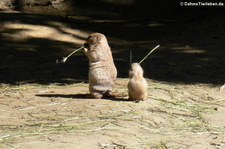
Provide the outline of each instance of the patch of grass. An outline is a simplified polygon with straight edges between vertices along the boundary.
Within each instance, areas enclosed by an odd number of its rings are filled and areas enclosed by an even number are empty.
[[[124,96],[122,97],[127,96],[128,96],[128,89],[126,88],[120,88],[118,89],[114,89],[114,93],[115,91],[117,95],[118,94],[120,96]]]
[[[159,140],[161,141],[157,144],[153,144],[155,145],[148,147],[151,149],[168,149],[169,147],[167,145],[168,140]]]
[[[174,101],[176,102],[171,101],[167,101],[163,99],[158,99],[156,100],[160,101],[163,106],[170,109],[175,109],[179,110],[186,111],[193,114],[196,118],[203,119],[203,118],[202,114],[210,111],[210,108],[207,107],[202,105],[196,104],[191,104],[186,101]]]
[[[187,120],[185,123],[186,127],[190,129],[191,129],[191,130],[196,132],[196,131],[200,132],[198,131],[206,131],[206,129],[205,125],[202,121],[196,120]]]
[[[195,103],[191,103],[186,100],[180,101],[178,101],[174,99],[174,101],[168,101],[164,99],[155,99],[160,102],[163,107],[166,107],[165,112],[165,114],[173,116],[169,119],[169,120],[172,127],[178,130],[190,131],[195,133],[202,132],[208,132],[208,125],[203,115],[213,109],[206,106],[206,105]]]
[[[0,143],[5,144],[11,144],[16,141],[16,137],[14,137],[10,135],[9,135],[5,137],[0,139]],[[1,148],[0,147],[0,149],[1,149]]]
[[[76,124],[72,125],[67,124],[51,125],[37,125],[37,127],[29,128],[24,128],[24,130],[18,131],[16,130],[10,133],[3,138],[1,139],[0,137],[0,143],[7,144],[11,144],[15,142],[16,142],[16,140],[25,138],[30,137],[36,136],[40,136],[54,134],[62,134],[67,133],[65,134],[81,133],[85,133],[103,130],[109,130],[114,129],[112,130],[116,129],[108,126],[107,125],[109,124],[102,121],[103,122],[99,122]]]
[[[189,109],[195,116],[196,117],[201,120],[204,121],[204,119],[202,115],[204,113],[208,112],[209,110],[209,108],[204,106],[198,105],[197,104],[195,105],[189,106]]]
[[[84,133],[97,131],[106,130],[113,130],[121,128],[120,126],[111,125],[113,121],[118,120],[127,121],[131,121],[133,120],[133,116],[139,114],[132,110],[129,110],[125,112],[123,111],[118,111],[116,112],[98,115],[94,115],[94,116],[90,115],[74,119],[74,123],[73,124],[69,124],[62,118],[57,116],[57,115],[52,117],[47,114],[43,115],[43,113],[40,117],[34,116],[38,119],[37,120],[34,124],[30,124],[30,123],[25,125],[19,130],[15,128],[15,129],[10,132],[5,132],[5,136],[6,134],[8,136],[1,140],[0,139],[0,143],[12,143],[19,139],[25,138],[33,136],[37,136],[53,134],[74,133]],[[37,123],[38,120],[41,123]]]

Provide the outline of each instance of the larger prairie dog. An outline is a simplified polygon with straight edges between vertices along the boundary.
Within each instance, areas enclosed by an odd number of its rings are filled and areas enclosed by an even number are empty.
[[[147,98],[147,90],[148,86],[147,82],[143,76],[143,70],[141,66],[137,63],[132,63],[131,66],[131,68],[129,72],[129,81],[127,87],[128,87],[128,91],[129,99],[134,101],[138,102]]]
[[[99,33],[92,33],[94,34],[90,34],[88,38],[87,37],[86,42],[84,45],[84,52],[87,57],[88,57],[89,61],[89,90],[91,95],[95,98],[101,98],[105,96],[109,96],[110,92],[111,92],[116,80],[117,74],[117,70],[114,64],[111,50],[109,46],[106,38],[103,34]]]

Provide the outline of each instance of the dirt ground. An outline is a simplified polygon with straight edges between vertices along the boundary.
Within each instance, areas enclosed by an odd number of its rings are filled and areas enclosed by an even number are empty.
[[[224,83],[224,57],[225,21],[220,19],[224,14],[217,14],[213,17],[208,15],[198,16],[193,20],[159,20],[155,19],[138,21],[134,20],[96,20],[86,17],[60,17],[26,14],[15,12],[1,11],[0,16],[0,41],[1,45],[0,76],[0,148],[37,149],[41,148],[102,149],[162,149],[189,148],[193,149],[206,148],[210,149],[225,148],[225,92],[219,92],[220,85]],[[116,85],[113,92],[118,96],[112,99],[91,99],[88,95],[88,83],[87,79],[88,61],[82,53],[76,54],[64,64],[56,64],[55,61],[83,44],[85,38],[92,32],[101,32],[106,35],[113,50],[114,59],[119,73]],[[126,86],[129,67],[129,49],[133,50],[135,62],[139,60],[152,48],[158,44],[162,45],[160,49],[142,64],[149,84],[147,101],[136,103],[127,100],[127,91]]]
[[[114,92],[119,96],[114,99],[92,99],[88,98],[88,83],[80,83],[60,86],[56,84],[45,85],[33,84],[29,84],[17,86],[1,86],[0,104],[1,108],[0,130],[1,148],[78,148],[114,148],[118,149],[125,148],[155,148],[159,149],[164,148],[225,148],[225,137],[224,126],[225,120],[224,116],[225,108],[224,93],[218,92],[218,88],[205,84],[192,85],[170,84],[166,82],[160,82],[152,80],[148,80],[149,86],[148,92],[149,92],[148,100],[138,103],[127,101],[127,92],[126,85],[127,79],[118,79]]]

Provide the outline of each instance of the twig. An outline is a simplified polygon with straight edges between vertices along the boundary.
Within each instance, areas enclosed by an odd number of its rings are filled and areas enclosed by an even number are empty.
[[[101,148],[102,149],[111,147],[115,147],[113,148],[117,147],[117,145],[111,144],[103,144],[99,143],[99,145]]]
[[[37,108],[42,107],[50,106],[57,105],[61,104],[62,106],[62,103],[50,103],[52,104],[41,105],[29,107],[23,108],[18,110],[28,110]]]
[[[75,50],[66,57],[63,57],[63,59],[59,61],[57,58],[56,63],[65,63],[70,56],[71,56],[78,51],[84,48],[84,46],[81,47]]]
[[[44,124],[42,123],[38,131],[39,132],[41,132]]]
[[[5,136],[1,136],[0,139],[2,139],[10,137],[12,135],[3,135]]]
[[[78,117],[74,117],[76,118],[65,119],[64,122],[75,120],[78,120],[80,118]]]
[[[132,50],[130,50],[130,66],[132,63]]]
[[[112,142],[113,145],[117,145],[116,146],[121,148],[124,149],[126,148],[126,146],[118,143]]]
[[[140,65],[151,53],[159,47],[161,46],[159,45],[158,45],[148,53],[139,63]]]

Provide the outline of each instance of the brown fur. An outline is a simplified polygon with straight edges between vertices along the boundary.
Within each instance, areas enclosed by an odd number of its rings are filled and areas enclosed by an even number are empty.
[[[148,86],[147,82],[143,76],[143,70],[141,66],[137,63],[132,63],[131,66],[131,70],[129,72],[129,77],[130,79],[127,86],[128,87],[128,91],[129,99],[135,101],[140,102],[138,101],[145,100],[147,97],[147,90]]]
[[[103,34],[99,33],[92,33],[86,40],[84,51],[85,55],[88,57],[89,61],[89,90],[91,94],[94,98],[101,98],[104,96],[108,96],[112,90],[113,86],[115,83],[117,75],[117,70],[114,64],[112,54],[106,38]]]
[[[225,84],[220,87],[220,92],[225,92]]]

